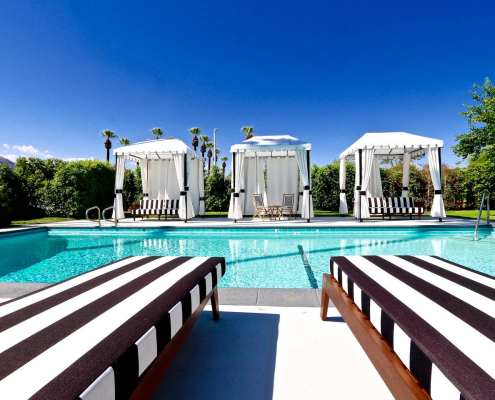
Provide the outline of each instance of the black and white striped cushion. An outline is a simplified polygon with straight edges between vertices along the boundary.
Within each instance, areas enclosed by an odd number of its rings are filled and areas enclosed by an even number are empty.
[[[437,257],[423,256],[351,256],[351,257],[331,257],[330,270],[347,293],[389,343],[404,363],[422,384],[434,399],[495,399],[495,278],[466,268]]]
[[[140,256],[127,258],[88,272],[18,299],[0,305],[0,399],[28,398],[39,399],[95,399],[108,400],[127,398],[131,395],[145,372],[171,339],[216,285],[225,272],[225,260],[221,258],[193,257],[152,257]]]

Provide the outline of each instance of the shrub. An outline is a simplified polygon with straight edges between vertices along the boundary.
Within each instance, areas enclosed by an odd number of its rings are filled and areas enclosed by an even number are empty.
[[[43,190],[45,195],[43,196],[44,201],[43,208],[46,214],[52,216],[83,218],[87,209],[93,206],[97,206],[102,210],[107,207],[113,205],[114,197],[115,169],[109,163],[98,161],[85,160],[61,164],[57,171],[52,181],[45,181]]]
[[[221,170],[218,166],[213,165],[206,181],[205,190],[205,203],[206,211],[224,211],[228,209],[229,205],[229,198],[228,189]]]
[[[313,202],[314,208],[320,210],[339,210],[340,198],[339,176],[340,164],[337,160],[333,163],[321,167],[314,165],[311,171]],[[351,210],[354,199],[353,191],[355,178],[355,167],[353,163],[346,163],[346,198],[349,210]]]
[[[45,160],[33,157],[26,158],[21,156],[16,162],[15,173],[19,179],[22,188],[23,196],[20,200],[22,204],[19,205],[17,217],[28,218],[44,217],[46,214],[43,208],[44,200],[44,188],[47,181],[53,180],[58,168],[66,162],[56,159],[51,159]]]
[[[22,190],[19,179],[7,165],[0,164],[0,227],[4,227],[9,226],[18,210],[19,200],[23,198]]]

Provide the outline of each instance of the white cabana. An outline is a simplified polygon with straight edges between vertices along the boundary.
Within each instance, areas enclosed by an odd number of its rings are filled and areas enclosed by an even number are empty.
[[[243,215],[253,215],[255,212],[252,195],[256,193],[264,194],[265,205],[281,205],[283,194],[294,194],[294,211],[299,209],[302,218],[308,221],[314,217],[311,190],[310,161],[311,144],[287,135],[281,136],[256,136],[231,147],[232,159],[232,192],[229,208],[229,218],[236,220],[243,218]],[[264,161],[267,169],[266,188],[264,174]],[[298,200],[301,203],[298,208]]]
[[[143,199],[164,200],[174,200],[179,199],[179,217],[186,221],[196,215],[204,216],[204,159],[182,141],[178,139],[154,139],[114,149],[113,153],[116,158],[115,205],[118,219],[124,218],[124,212],[122,198],[125,159],[138,162],[141,167],[141,173],[143,192]]]
[[[369,218],[369,211],[366,197],[383,197],[379,168],[379,159],[399,158],[403,160],[403,185],[402,196],[407,198],[410,173],[410,163],[412,157],[428,153],[430,171],[435,192],[430,216],[441,219],[446,216],[443,202],[441,170],[441,149],[445,143],[441,140],[401,132],[385,132],[381,133],[367,133],[363,136],[340,155],[340,169],[345,168],[345,160],[355,159],[356,168],[354,216],[361,221],[365,218]],[[340,204],[340,213],[344,214],[347,209],[345,194],[345,172],[340,173],[340,187],[341,191]]]

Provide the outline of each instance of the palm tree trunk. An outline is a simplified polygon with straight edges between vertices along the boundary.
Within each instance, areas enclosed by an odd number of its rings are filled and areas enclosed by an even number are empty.
[[[111,150],[107,148],[107,161],[109,164],[110,151]]]
[[[211,157],[208,157],[208,173],[210,173],[211,163]]]

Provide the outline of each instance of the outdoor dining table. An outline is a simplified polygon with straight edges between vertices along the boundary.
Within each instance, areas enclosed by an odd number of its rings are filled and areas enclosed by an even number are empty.
[[[268,212],[270,221],[275,221],[277,218],[278,216],[279,221],[282,214],[282,206],[280,205],[270,205],[266,208],[268,208]]]

